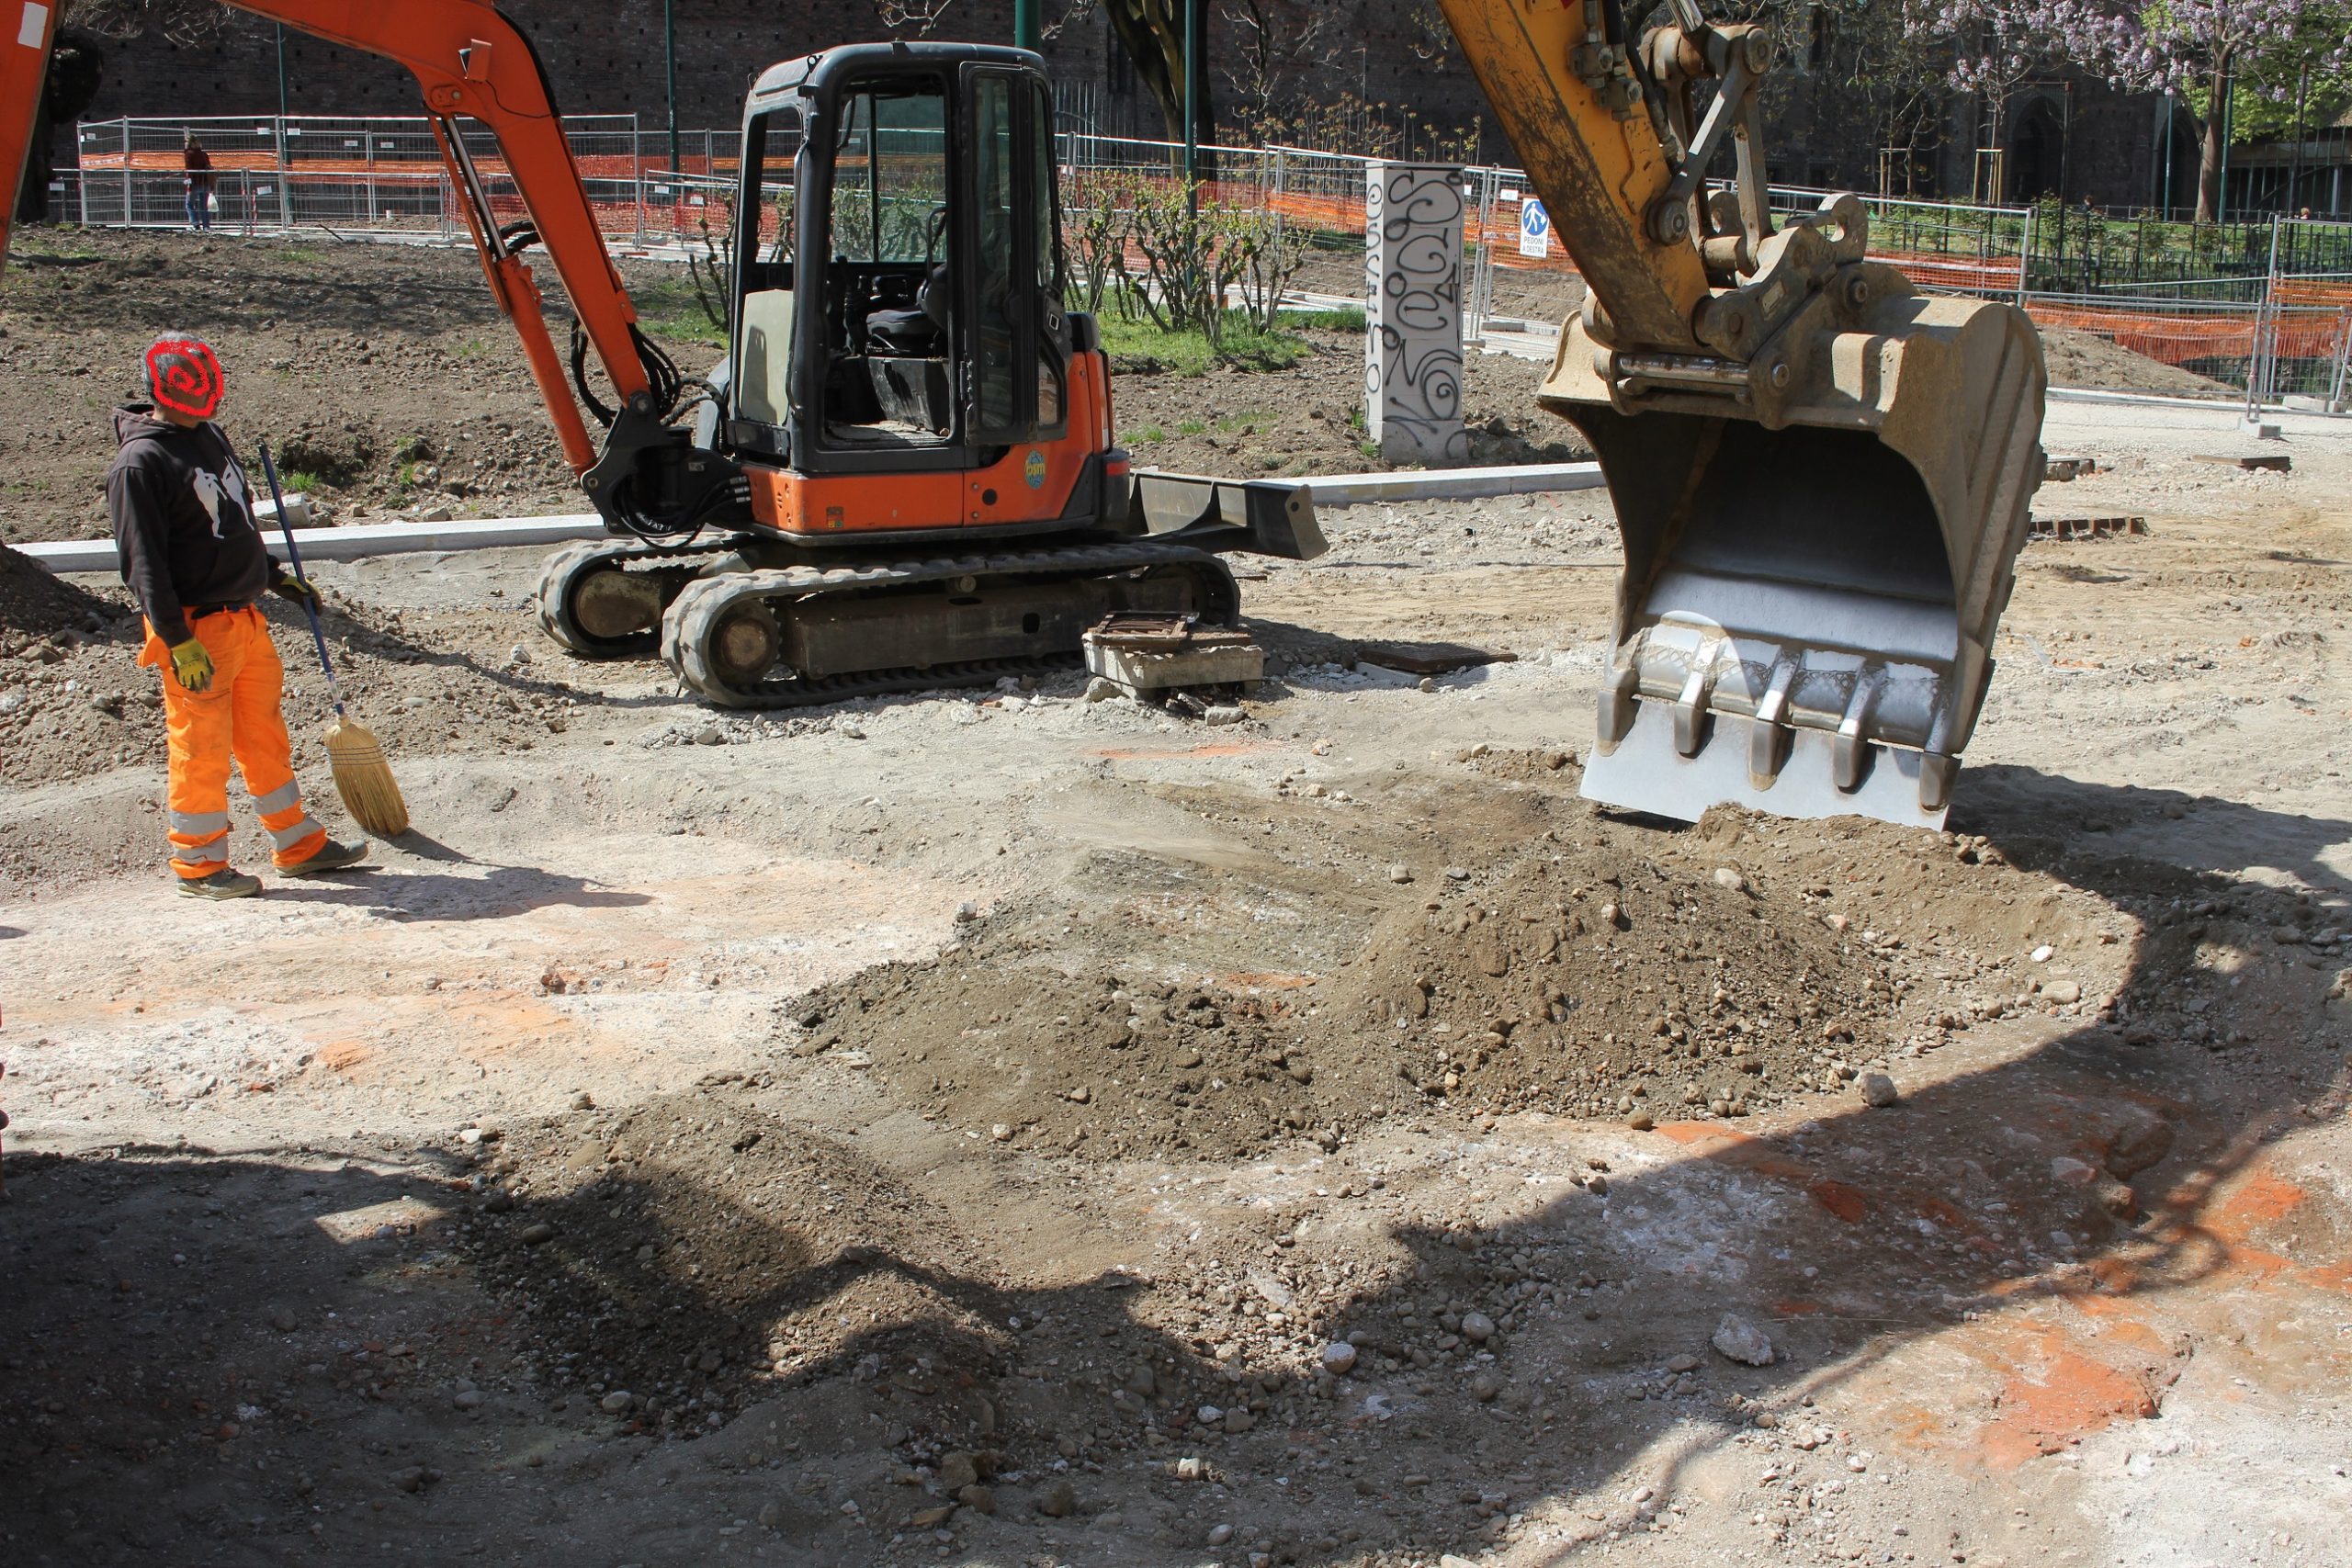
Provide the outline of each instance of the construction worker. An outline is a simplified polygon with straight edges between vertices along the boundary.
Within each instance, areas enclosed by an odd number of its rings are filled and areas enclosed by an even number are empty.
[[[366,857],[365,847],[335,843],[305,811],[291,766],[291,746],[281,713],[282,665],[255,602],[265,590],[316,607],[315,590],[288,575],[268,555],[254,523],[250,491],[228,439],[212,422],[225,382],[214,351],[192,337],[156,340],[143,358],[150,401],[120,407],[113,418],[120,449],[108,472],[107,487],[121,570],[144,615],[148,637],[139,661],[160,671],[168,736],[168,835],[181,894],[202,898],[240,898],[260,891],[260,879],[231,869],[227,857],[227,786],[232,758],[276,845],[274,863],[281,875],[304,876],[355,866]]]

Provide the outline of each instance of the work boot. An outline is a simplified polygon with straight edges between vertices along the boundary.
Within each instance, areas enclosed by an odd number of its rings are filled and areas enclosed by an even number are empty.
[[[179,880],[179,893],[185,897],[211,900],[235,899],[255,895],[261,891],[262,884],[258,877],[224,867],[200,878]]]
[[[368,850],[364,843],[349,845],[328,840],[314,852],[300,862],[277,868],[282,876],[304,877],[353,867],[367,859]]]

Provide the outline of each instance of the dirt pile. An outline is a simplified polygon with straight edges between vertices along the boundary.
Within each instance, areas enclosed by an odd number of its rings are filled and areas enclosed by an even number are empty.
[[[495,611],[407,612],[363,605],[330,590],[324,628],[345,694],[395,753],[521,750],[565,729],[583,695],[569,680],[579,670],[549,647],[523,614]],[[151,759],[160,772],[164,746],[158,677],[135,664],[144,634],[123,590],[86,593],[0,547],[0,783],[33,784],[85,776],[96,770]],[[299,743],[324,726],[333,708],[299,612],[281,600],[263,600],[287,668],[285,714]]]
[[[0,429],[9,433],[9,462],[0,477],[0,541],[102,537],[107,529],[102,479],[115,450],[107,412],[133,396],[141,353],[159,332],[196,332],[217,346],[228,375],[221,422],[248,457],[267,438],[292,483],[335,507],[339,520],[432,511],[486,515],[584,509],[577,485],[563,464],[514,333],[497,310],[465,250],[325,241],[313,244],[162,233],[31,231],[22,236],[0,288]],[[677,269],[623,263],[650,333],[694,371],[713,362],[721,351],[672,331]],[[550,329],[562,343],[567,312],[550,284]]]
[[[489,1289],[529,1314],[557,1360],[549,1375],[597,1399],[620,1389],[636,1402],[615,1411],[659,1430],[700,1428],[714,1412],[736,1409],[782,1377],[876,1376],[881,1363],[923,1359],[945,1391],[966,1388],[1001,1355],[1007,1335],[984,1295],[958,1283],[978,1273],[973,1256],[938,1206],[832,1144],[764,1112],[752,1100],[765,1080],[733,1073],[690,1091],[609,1113],[590,1109],[492,1133],[473,1145],[492,1192],[461,1242]],[[863,1332],[876,1321],[898,1325],[878,1339]]]
[[[512,332],[492,302],[471,257],[462,249],[96,231],[26,232],[0,287],[0,430],[17,433],[0,484],[0,542],[103,537],[107,528],[102,477],[115,452],[107,412],[133,396],[138,356],[158,332],[199,332],[220,350],[229,378],[221,422],[246,453],[269,439],[284,473],[345,522],[447,511],[461,517],[583,510]],[[1361,335],[1310,331],[1313,353],[1289,371],[1119,374],[1114,389],[1119,434],[1148,466],[1241,477],[1371,470],[1389,466],[1363,449]],[[1572,431],[1532,408],[1537,365],[1473,353],[1466,367],[1464,404],[1477,463],[1564,460],[1584,454]],[[625,259],[620,265],[648,333],[693,374],[722,355],[678,267]],[[549,287],[550,330],[562,344],[567,320],[560,291]]]
[[[1199,376],[1129,370],[1114,378],[1114,402],[1117,437],[1145,467],[1246,478],[1382,470],[1392,467],[1368,442],[1363,423],[1363,346],[1360,334],[1310,331],[1302,333],[1314,351],[1288,370],[1221,369]],[[1481,465],[1574,461],[1591,456],[1573,427],[1536,408],[1533,398],[1545,368],[1533,361],[1471,350],[1465,357],[1462,402],[1470,445],[1469,461]]]
[[[1885,959],[1822,918],[1804,877],[1776,877],[1760,885],[1729,864],[1657,859],[1599,840],[1545,841],[1482,864],[1452,867],[1430,888],[1400,885],[1357,957],[1321,976],[1262,977],[1260,984],[1179,980],[1148,959],[1072,974],[1058,952],[1015,923],[937,960],[884,965],[821,993],[796,1010],[797,1049],[865,1068],[924,1116],[1089,1159],[1193,1151],[1199,1158],[1237,1158],[1299,1135],[1336,1148],[1342,1134],[1374,1119],[1426,1106],[1481,1113],[1530,1108],[1580,1115],[1739,1116],[1845,1077],[1884,1049],[1896,994]]]
[[[65,582],[24,555],[0,547],[0,659],[27,655],[34,642],[65,634],[74,637],[106,630],[126,614],[124,603]]]
[[[2056,387],[2187,395],[2235,395],[2232,388],[2192,371],[2133,352],[2096,333],[2044,327],[2041,333],[2050,383]]]

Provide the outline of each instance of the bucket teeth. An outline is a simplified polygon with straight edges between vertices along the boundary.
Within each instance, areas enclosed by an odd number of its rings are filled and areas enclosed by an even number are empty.
[[[1770,790],[1786,761],[1792,735],[1786,725],[1789,694],[1797,668],[1792,661],[1782,660],[1775,664],[1771,681],[1751,720],[1749,772],[1751,784],[1758,790]]]
[[[1586,794],[1607,803],[1692,821],[1717,802],[1733,801],[1787,816],[1869,815],[1921,826],[1939,825],[1958,762],[1931,749],[1948,724],[1946,673],[1934,667],[1836,649],[1796,647],[1668,619],[1638,633],[1611,670],[1599,700],[1601,739],[1586,778]]]

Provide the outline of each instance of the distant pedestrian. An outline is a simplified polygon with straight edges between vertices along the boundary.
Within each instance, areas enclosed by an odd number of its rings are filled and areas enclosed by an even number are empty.
[[[214,352],[200,340],[159,338],[145,354],[150,402],[127,404],[113,415],[120,449],[106,479],[121,570],[145,617],[148,637],[138,662],[160,671],[168,742],[167,834],[182,894],[213,899],[243,897],[260,891],[260,879],[231,869],[226,853],[230,827],[226,792],[233,761],[275,844],[274,864],[282,875],[305,876],[352,866],[366,858],[365,847],[338,844],[306,813],[292,768],[290,742],[281,712],[283,669],[256,601],[265,590],[315,606],[315,592],[270,558],[254,521],[252,494],[230,443],[212,419],[225,382]]]
[[[194,231],[209,231],[212,226],[211,206],[215,177],[211,159],[193,132],[186,136],[183,152],[186,206],[189,227]]]

